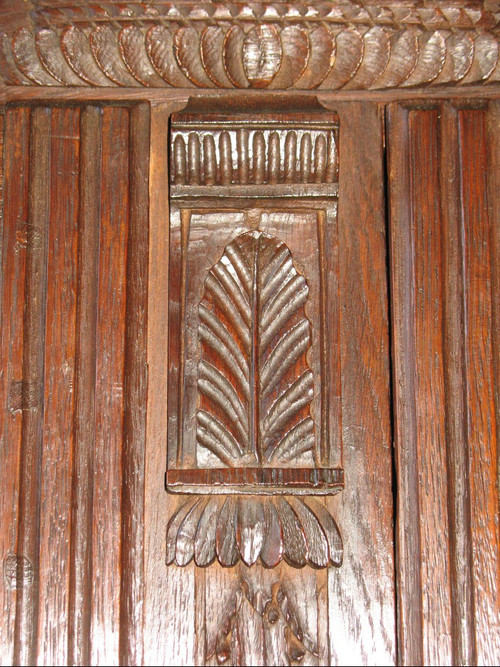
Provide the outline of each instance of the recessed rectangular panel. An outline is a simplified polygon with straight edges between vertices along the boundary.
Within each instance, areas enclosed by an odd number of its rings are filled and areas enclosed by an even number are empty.
[[[172,155],[170,240],[168,490],[179,493],[232,492],[216,490],[227,469],[234,469],[245,483],[225,482],[237,493],[269,493],[277,484],[264,482],[262,475],[248,475],[250,469],[269,469],[270,479],[280,479],[280,492],[295,494],[334,493],[342,488],[341,453],[337,202],[337,128],[335,116],[329,114],[293,125],[293,117],[251,118],[244,121],[209,118],[206,123],[191,116],[172,120]],[[298,476],[279,473],[288,469],[304,469]]]

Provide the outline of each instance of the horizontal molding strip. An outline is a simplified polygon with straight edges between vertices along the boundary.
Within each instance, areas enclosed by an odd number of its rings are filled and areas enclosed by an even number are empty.
[[[342,468],[223,468],[217,469],[169,469],[166,474],[166,486],[168,491],[172,493],[216,494],[228,495],[235,494],[268,495],[331,495],[341,491],[344,485],[344,476]]]
[[[0,73],[7,85],[45,86],[140,87],[163,88],[314,90],[378,90],[454,84],[466,85],[500,82],[499,30],[500,12],[485,10],[481,3],[450,0],[445,3],[435,1],[435,6],[413,2],[387,2],[382,5],[348,2],[270,3],[110,3],[80,3],[76,8],[65,2],[34,2],[34,11],[5,16],[0,37]]]

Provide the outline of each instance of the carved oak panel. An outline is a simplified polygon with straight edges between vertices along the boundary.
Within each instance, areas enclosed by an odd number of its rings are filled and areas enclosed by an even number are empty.
[[[311,114],[307,117],[275,115],[249,117],[181,114],[172,120],[172,150],[170,256],[168,459],[167,488],[169,492],[194,495],[181,505],[168,526],[167,561],[183,565],[193,558],[198,565],[208,565],[216,556],[223,565],[233,565],[241,558],[249,566],[259,558],[267,566],[275,566],[282,558],[299,567],[309,563],[317,567],[341,563],[342,545],[336,525],[323,504],[306,496],[333,494],[343,488],[343,471],[341,467],[337,209],[338,124],[333,114]]]

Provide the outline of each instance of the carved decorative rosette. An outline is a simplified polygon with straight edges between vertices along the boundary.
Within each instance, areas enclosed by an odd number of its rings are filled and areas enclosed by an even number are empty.
[[[113,3],[83,3],[75,7],[65,2],[37,2],[35,11],[18,30],[0,35],[0,71],[9,85],[163,87],[186,88],[296,89],[300,90],[377,89],[448,84],[469,84],[500,80],[498,30],[500,13],[483,9],[482,3],[451,0],[424,7],[418,2],[388,2],[383,6],[352,2],[266,3],[195,3],[191,2]]]

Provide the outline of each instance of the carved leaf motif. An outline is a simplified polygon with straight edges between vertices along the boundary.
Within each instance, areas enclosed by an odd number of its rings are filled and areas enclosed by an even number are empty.
[[[297,461],[304,453],[313,451],[315,440],[314,425],[310,415],[310,406],[313,396],[313,375],[307,364],[306,354],[311,344],[311,327],[304,310],[309,291],[306,280],[294,267],[290,251],[283,242],[262,232],[252,231],[240,235],[227,246],[221,259],[210,271],[205,282],[205,294],[199,306],[199,338],[203,349],[198,369],[198,388],[201,402],[197,417],[197,444],[208,449],[225,465],[240,467],[244,466],[290,464]]]
[[[218,562],[225,567],[231,567],[240,561],[250,567],[259,560],[267,568],[275,567],[283,560],[294,567],[300,568],[309,565],[316,568],[341,565],[343,554],[342,539],[335,521],[324,504],[312,498],[280,497],[258,497],[245,495],[237,497],[231,496],[194,497],[182,502],[180,506],[169,522],[167,530],[167,564],[187,565],[193,558],[198,566],[207,566],[217,558]]]

